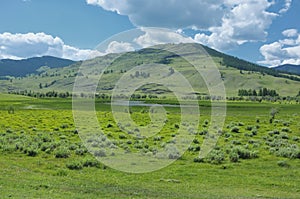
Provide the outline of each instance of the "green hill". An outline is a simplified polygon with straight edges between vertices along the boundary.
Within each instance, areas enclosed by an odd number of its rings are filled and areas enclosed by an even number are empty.
[[[25,76],[28,74],[35,73],[39,73],[39,71],[37,71],[40,67],[59,68],[64,67],[70,65],[74,63],[75,62],[71,60],[58,58],[50,56],[45,56],[41,57],[37,57],[26,59],[20,60],[4,59],[0,60],[0,76],[11,76],[20,77]]]
[[[25,77],[14,78],[9,80],[0,80],[0,88],[2,92],[19,91],[25,91],[23,90],[45,93],[54,90],[60,92],[72,92],[75,79],[76,76],[87,85],[96,80],[103,71],[103,74],[96,91],[100,93],[110,93],[119,79],[127,72],[139,65],[143,65],[160,64],[169,69],[175,69],[187,78],[198,94],[205,95],[209,95],[207,87],[201,75],[186,60],[172,52],[180,50],[185,53],[183,57],[190,60],[205,72],[211,69],[211,65],[210,58],[203,54],[200,56],[195,52],[201,51],[203,46],[199,44],[168,44],[121,54],[112,54],[86,61],[82,63],[78,62],[67,67],[50,69],[48,68],[38,74],[32,74]],[[204,48],[211,57],[213,61],[222,75],[214,78],[221,78],[225,85],[227,96],[237,96],[239,89],[259,89],[265,87],[276,90],[281,96],[296,96],[300,89],[300,76],[282,73],[278,71],[257,65],[225,54],[219,52],[204,46]],[[167,89],[160,85],[147,85],[137,91],[146,94],[157,94],[169,95],[170,93]],[[91,73],[85,74],[81,74],[78,70],[81,65],[90,69]],[[132,71],[130,75],[134,76],[136,71]]]

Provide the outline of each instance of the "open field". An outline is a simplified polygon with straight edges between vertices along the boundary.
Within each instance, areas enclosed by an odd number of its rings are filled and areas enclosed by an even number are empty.
[[[199,128],[195,133],[195,139],[183,156],[169,166],[154,172],[142,174],[130,174],[112,169],[100,163],[88,152],[80,139],[73,120],[71,99],[37,99],[20,96],[0,94],[0,198],[300,198],[300,108],[299,104],[283,104],[239,102],[228,102],[226,121],[215,149],[204,159],[197,159],[203,141],[208,134],[207,130],[210,124],[210,102],[199,102],[201,114]],[[99,123],[115,144],[129,151],[141,151],[141,153],[155,153],[155,148],[163,148],[165,143],[176,138],[176,125],[180,118],[180,109],[176,107],[167,107],[168,119],[166,126],[160,134],[150,138],[143,142],[119,130],[113,119],[109,104],[99,102],[96,107]],[[132,118],[139,125],[144,125],[149,122],[148,107],[131,107]],[[270,111],[277,110],[271,122]]]

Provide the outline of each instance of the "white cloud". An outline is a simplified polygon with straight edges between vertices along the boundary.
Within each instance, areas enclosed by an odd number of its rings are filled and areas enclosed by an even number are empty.
[[[132,44],[125,42],[111,41],[113,42],[110,42],[105,52],[105,54],[114,53],[119,53],[133,51],[136,49],[132,46]]]
[[[172,32],[168,30],[163,29],[147,28],[141,28],[141,30],[145,32],[144,34],[140,36],[135,39],[134,40],[135,43],[144,48],[160,44],[172,43],[176,44],[181,43],[193,43],[194,41],[193,39],[184,37],[179,34],[175,32]]]
[[[278,12],[281,14],[286,12],[290,9],[292,2],[292,0],[285,0],[285,4],[283,8]]]
[[[247,42],[261,41],[266,39],[267,34],[267,30],[271,24],[273,19],[277,16],[277,14],[266,11],[272,4],[266,0],[255,0],[251,1],[233,0],[227,0],[227,5],[233,6],[229,13],[222,18],[223,22],[221,26],[208,28],[211,33],[210,35],[200,33],[195,35],[195,40],[211,47],[221,50],[225,50]]]
[[[30,33],[22,34],[18,33],[14,34],[8,32],[0,34],[0,59],[4,59],[8,58],[15,59],[20,59],[39,56],[47,55],[64,58],[75,60],[84,60],[90,58],[94,56],[101,55],[97,51],[91,50],[84,50],[80,49],[70,46],[66,45],[61,38],[48,35],[44,33]]]
[[[295,29],[288,29],[284,31],[283,30],[282,34],[287,37],[296,37],[298,35],[298,31]]]
[[[131,22],[138,27],[155,27],[172,28],[178,30],[190,28],[202,31],[195,36],[195,40],[211,47],[221,50],[225,50],[242,44],[247,42],[264,41],[268,35],[267,31],[275,17],[289,10],[291,6],[292,0],[279,1],[271,0],[190,0],[186,1],[180,0],[86,0],[87,4],[99,6],[106,10],[116,12],[119,14],[128,16]],[[283,6],[276,14],[267,10],[275,4]]]
[[[121,15],[127,15],[132,23],[138,26],[154,27],[177,28],[175,29],[190,27],[194,26],[200,29],[206,28],[217,25],[220,25],[222,17],[225,11],[224,10],[225,8],[221,6],[223,0],[190,0],[186,1],[178,0],[124,0],[85,0],[88,4],[101,6],[105,10],[117,12]]]
[[[287,37],[286,38],[269,44],[263,45],[260,49],[261,54],[264,56],[265,60],[259,62],[259,63],[264,64],[271,66],[275,66],[283,64],[293,64],[300,65],[300,35],[296,29],[289,29],[282,32],[283,36]]]

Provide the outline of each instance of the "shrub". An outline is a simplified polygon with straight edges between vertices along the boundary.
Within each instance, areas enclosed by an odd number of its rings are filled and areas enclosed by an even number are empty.
[[[238,162],[239,161],[239,157],[238,153],[237,153],[233,151],[231,153],[230,151],[229,158],[231,162]]]
[[[112,128],[113,126],[113,125],[109,123],[107,126],[107,128]]]
[[[287,167],[287,168],[291,166],[285,161],[278,161],[277,164],[278,166],[283,167]]]
[[[209,123],[208,119],[207,121],[206,119],[204,122],[205,125],[208,125]]]
[[[199,146],[189,146],[188,151],[195,152],[196,152],[200,151],[201,147]]]
[[[194,139],[193,142],[195,144],[199,144],[200,143],[198,139]]]
[[[213,150],[208,154],[206,158],[207,162],[211,163],[212,164],[220,164],[224,161],[225,157],[223,152],[220,150],[214,150],[216,149]]]
[[[84,155],[87,151],[87,150],[82,148],[78,148],[77,150],[76,148],[75,154],[78,155]]]
[[[293,159],[299,158],[300,160],[300,151],[298,147],[296,146],[298,145],[291,145],[289,146],[288,146],[280,148],[276,151],[275,152],[276,155],[279,156],[288,158]]]
[[[94,153],[95,156],[98,157],[106,157],[106,151],[103,149],[99,149],[101,150],[96,150]]]
[[[89,158],[87,158],[83,160],[82,165],[85,167],[95,167],[99,168],[100,167],[100,163],[95,159]]]
[[[153,136],[153,141],[160,141],[162,139],[161,136],[155,136],[154,138]]]
[[[226,133],[224,134],[225,138],[227,138],[231,137],[231,134],[230,133]]]
[[[6,133],[11,134],[9,133],[13,133],[14,132],[10,129],[8,129],[7,128]]]
[[[83,167],[82,163],[78,161],[72,161],[74,162],[67,163],[66,166],[68,169],[73,170],[81,170]]]
[[[46,135],[45,134],[42,138],[42,141],[45,142],[51,142],[52,140],[50,136]]]
[[[77,149],[77,145],[76,144],[72,144],[68,147],[70,148],[68,149],[73,151]]]
[[[254,126],[248,126],[247,125],[246,130],[251,131],[252,131],[253,127]]]
[[[244,126],[244,123],[242,122],[238,122],[238,126]]]
[[[231,143],[235,145],[241,145],[242,144],[241,141],[237,140],[232,140],[232,142]]]
[[[244,159],[251,159],[256,158],[258,157],[257,152],[250,151],[250,150],[243,147],[234,147],[231,152],[233,153],[237,153],[239,157],[239,158]]]
[[[230,130],[232,131],[230,132],[239,133],[239,129],[240,131],[239,127],[235,126]]]
[[[175,145],[167,145],[165,150],[166,150],[167,155],[169,159],[178,159],[180,156],[180,154],[178,150]]]
[[[43,143],[40,148],[42,152],[43,151],[47,151],[45,150],[50,149],[51,145],[48,143]]]
[[[127,138],[124,134],[120,134],[119,137],[119,139],[126,139]]]
[[[283,124],[285,126],[289,126],[291,124],[288,122],[284,121]]]
[[[273,130],[272,132],[271,130],[268,134],[270,135],[268,136],[273,136],[274,134]]]
[[[283,129],[282,127],[282,132],[288,132],[286,133],[290,132],[290,129],[288,127],[284,127]]]
[[[56,150],[55,155],[56,158],[67,158],[71,155],[69,150],[66,148],[60,148]]]
[[[288,140],[289,138],[289,136],[285,133],[286,134],[282,134],[281,137],[283,139],[284,139]]]
[[[38,150],[33,148],[29,148],[28,150],[27,148],[27,152],[28,156],[34,157],[37,156],[38,152]]]
[[[196,159],[195,157],[193,161],[196,163],[203,163],[204,162],[204,158],[196,157]]]
[[[132,143],[131,139],[130,141],[129,139],[126,143],[129,145],[133,144]]]
[[[296,142],[300,140],[299,137],[295,136],[291,139]]]
[[[63,124],[63,126],[62,124],[60,128],[65,129],[69,127],[68,124]]]
[[[252,133],[253,136],[257,135],[257,129],[253,129],[251,133]]]

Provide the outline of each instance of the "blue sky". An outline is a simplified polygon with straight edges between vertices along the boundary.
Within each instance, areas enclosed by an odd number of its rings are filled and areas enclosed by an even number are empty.
[[[8,58],[19,59],[36,56],[49,55],[78,60],[87,58],[92,54],[99,55],[94,49],[99,43],[117,33],[137,27],[156,27],[169,28],[175,31],[183,33],[198,42],[226,53],[254,62],[269,66],[287,63],[300,64],[300,0],[192,0],[186,1],[176,0],[59,0],[0,0],[0,59]],[[149,40],[158,38],[148,37]]]

